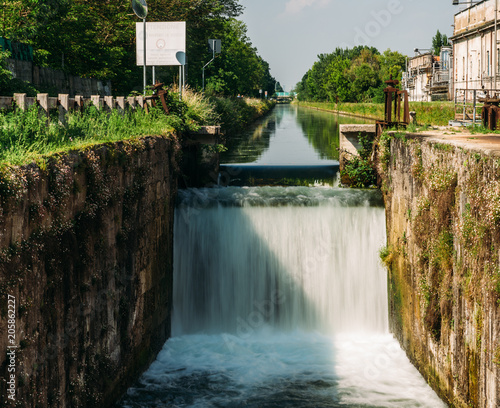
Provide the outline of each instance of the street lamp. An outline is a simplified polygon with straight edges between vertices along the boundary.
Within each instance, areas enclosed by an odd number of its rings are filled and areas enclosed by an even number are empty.
[[[143,19],[143,40],[144,44],[143,57],[144,58],[143,63],[143,82],[144,96],[146,93],[146,18],[148,11],[147,4],[145,0],[132,0],[132,6],[133,10],[137,17]]]
[[[473,1],[459,2],[459,0],[452,0],[452,5],[456,5],[463,4],[473,5],[478,3],[481,1]]]
[[[432,50],[433,49],[419,48],[415,48],[414,51],[415,55],[416,54],[422,55],[421,51],[427,52],[431,52]]]
[[[202,89],[204,93],[205,87],[205,69],[208,65],[214,61],[216,52],[218,54],[222,53],[221,52],[221,40],[219,39],[210,39],[209,38],[208,43],[212,51],[213,55],[212,59],[202,68]]]

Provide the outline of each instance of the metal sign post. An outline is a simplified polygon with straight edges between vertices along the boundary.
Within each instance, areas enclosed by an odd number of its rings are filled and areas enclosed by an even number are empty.
[[[176,53],[176,58],[180,65],[179,66],[179,99],[182,100],[182,96],[184,88],[184,77],[183,79],[184,70],[186,62],[186,55],[184,51],[180,51]]]

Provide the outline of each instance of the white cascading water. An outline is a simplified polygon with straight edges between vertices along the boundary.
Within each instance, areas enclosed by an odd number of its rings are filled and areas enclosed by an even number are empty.
[[[326,188],[280,188],[261,187],[193,190],[181,191],[175,226],[174,304],[172,337],[136,387],[129,389],[122,407],[238,407],[269,408],[292,407],[302,408],[341,407],[445,407],[411,364],[388,330],[386,273],[378,259],[378,251],[385,243],[385,217],[383,208],[372,203],[377,200],[376,193]]]
[[[212,203],[207,207],[176,217],[175,232],[174,326],[172,335],[227,332],[239,334],[260,328],[265,324],[284,330],[316,330],[326,334],[349,332],[387,332],[387,293],[386,274],[378,259],[378,251],[385,243],[385,220],[383,208],[366,206],[346,207],[339,193],[330,197],[318,197],[318,193],[330,190],[298,188],[278,189],[290,198],[285,206],[268,205],[265,198],[255,206],[251,202],[264,188],[243,189],[249,196],[241,198],[240,206],[223,207]],[[216,191],[205,190],[205,194],[241,195],[242,190],[235,188]],[[306,195],[316,192],[314,206]]]

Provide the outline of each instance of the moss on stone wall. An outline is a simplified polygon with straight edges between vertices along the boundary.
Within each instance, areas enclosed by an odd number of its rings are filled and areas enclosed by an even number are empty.
[[[388,246],[394,248],[389,269],[391,326],[414,363],[440,394],[454,406],[494,406],[498,405],[496,390],[500,385],[496,377],[498,365],[494,363],[500,331],[497,317],[500,287],[500,170],[496,159],[458,147],[413,136],[402,137],[393,133],[383,135],[377,146],[378,168],[380,180],[385,196],[388,230]]]
[[[4,168],[0,175],[0,291],[15,296],[18,303],[16,336],[20,345],[17,357],[17,398],[28,406],[109,407],[154,357],[170,333],[173,209],[178,173],[177,161],[178,145],[175,139],[166,137],[150,137],[132,141],[101,145],[79,152],[47,158],[43,169],[34,164],[22,167]],[[0,327],[5,327],[6,303],[4,297],[0,302]],[[6,359],[0,359],[0,373],[6,374]],[[5,356],[5,341],[0,347],[0,355]]]

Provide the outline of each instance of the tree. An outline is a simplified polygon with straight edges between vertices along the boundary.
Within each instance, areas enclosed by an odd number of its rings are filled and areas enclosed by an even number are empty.
[[[35,50],[35,62],[40,65],[62,70],[74,75],[112,81],[115,93],[126,94],[136,87],[139,91],[142,87],[142,68],[136,66],[135,45],[135,24],[138,20],[132,11],[129,0],[7,0],[7,5],[3,10],[1,25],[3,36],[31,45]],[[227,63],[216,68],[224,70],[217,79],[221,89],[230,86],[232,91],[242,85],[235,86],[235,81],[243,81],[242,66],[253,67],[249,87],[264,86],[270,79],[268,68],[257,54],[246,36],[238,37],[238,30],[235,18],[241,14],[243,9],[238,0],[148,0],[148,21],[187,21],[187,33],[188,77],[191,85],[201,88],[201,68],[207,61],[207,39],[212,38],[225,38],[224,57]],[[157,70],[157,78],[167,83],[173,82],[178,73],[177,67],[165,67]],[[232,72],[234,65],[229,69],[229,59],[237,63],[238,72]],[[238,56],[230,55],[234,51]]]
[[[383,102],[384,96],[385,81],[392,77],[400,80],[405,63],[406,57],[398,52],[394,52],[388,49],[382,55],[375,47],[367,47],[360,46],[350,49],[337,48],[332,54],[321,54],[311,68],[303,77],[296,87],[300,100],[330,101],[361,102],[367,101],[378,102]]]
[[[446,35],[442,35],[438,29],[437,32],[435,36],[433,37],[432,42],[432,48],[434,55],[440,55],[442,45],[443,46],[448,46],[450,45],[448,41],[448,39]]]
[[[381,86],[380,72],[379,55],[379,51],[366,48],[361,50],[358,56],[352,60],[351,67],[348,74],[350,79],[353,97],[351,98],[358,102],[367,102],[372,101],[376,93],[376,89]]]
[[[325,90],[328,94],[331,101],[339,101],[343,102],[351,99],[351,83],[348,75],[348,71],[351,65],[348,59],[340,56],[336,56],[329,65],[327,70],[328,78],[324,85]]]
[[[380,77],[383,82],[392,78],[401,81],[402,73],[405,69],[406,61],[406,56],[402,54],[397,51],[392,51],[388,49],[379,55],[380,73]]]
[[[262,59],[258,54],[247,35],[247,26],[242,22],[231,17],[221,25],[220,31],[213,33],[222,39],[223,51],[217,58],[207,69],[207,91],[232,95],[241,94],[253,96],[259,96],[260,89],[270,92],[274,90],[275,79],[270,75],[269,68],[269,64]]]

